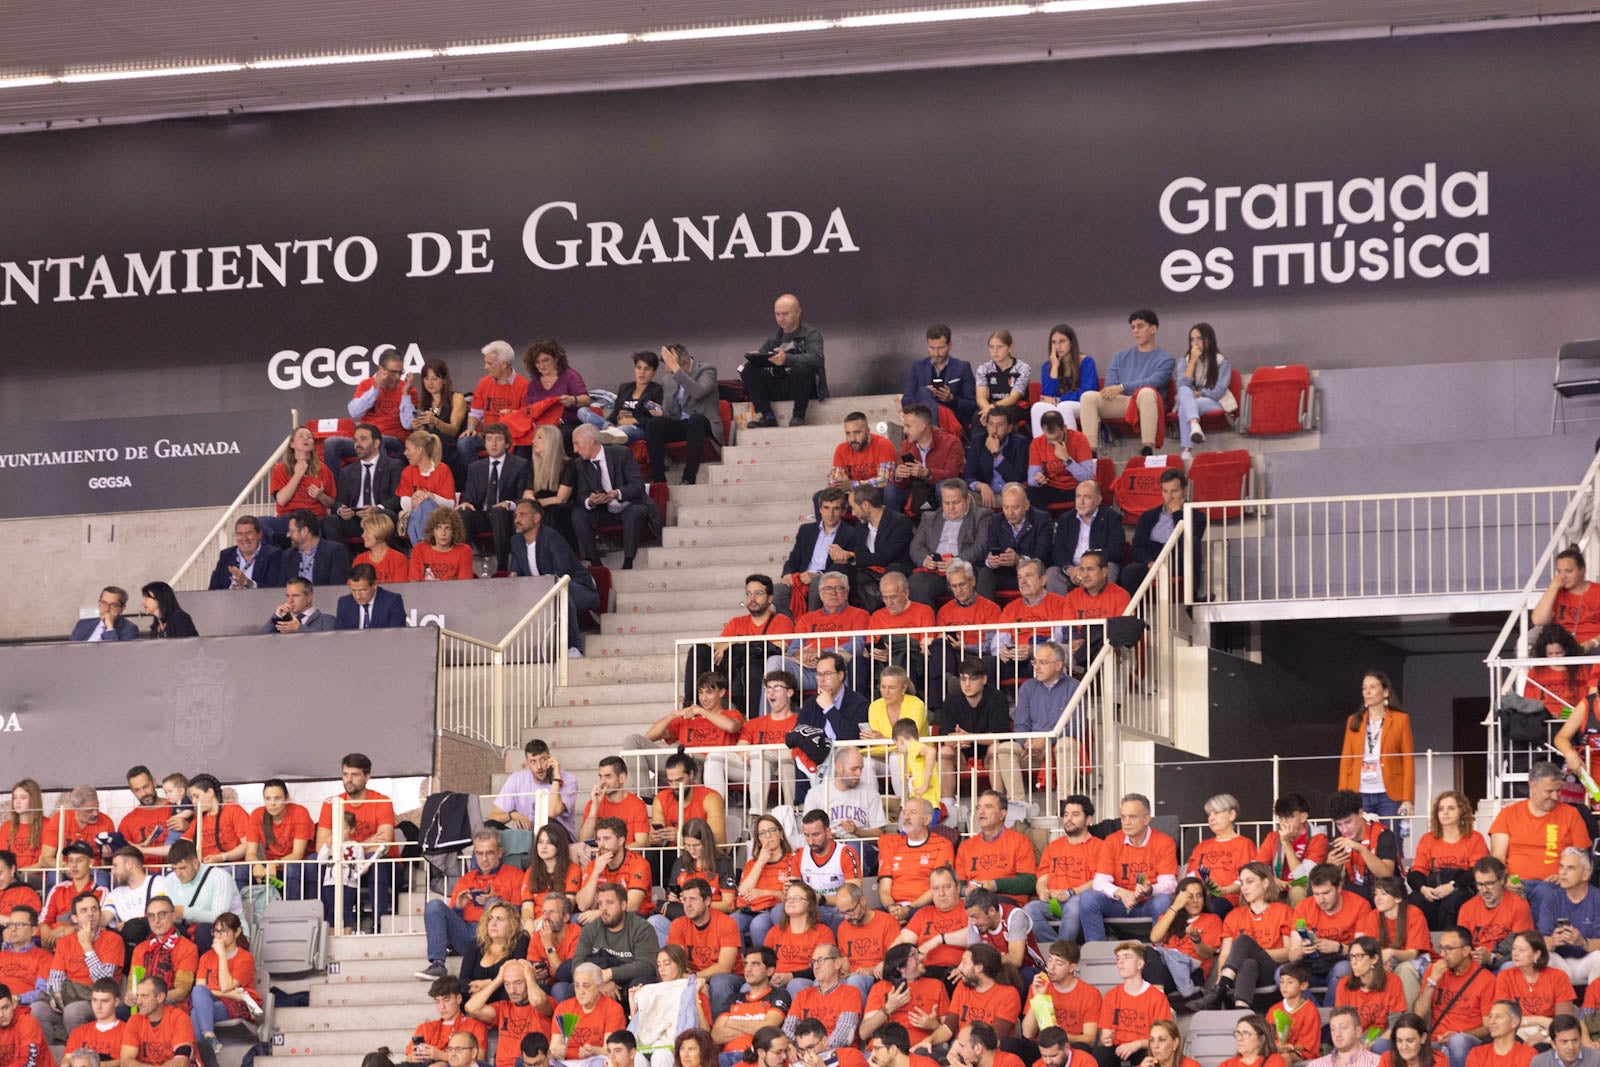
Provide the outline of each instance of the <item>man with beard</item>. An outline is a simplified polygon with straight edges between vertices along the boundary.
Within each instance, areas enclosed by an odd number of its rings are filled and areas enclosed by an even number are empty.
[[[554,530],[542,527],[543,507],[537,500],[521,500],[513,512],[514,535],[510,542],[509,561],[512,574],[519,576],[547,576],[558,578],[564,575],[570,579],[568,590],[568,638],[569,656],[582,656],[582,637],[578,622],[578,611],[600,609],[596,582],[589,569],[581,564],[564,538]]]
[[[535,737],[525,744],[524,766],[507,778],[487,818],[517,829],[531,829],[536,807],[536,793],[549,793],[548,817],[559,822],[571,836],[576,830],[573,813],[577,803],[577,779],[575,774],[563,772],[546,742]]]
[[[727,680],[732,706],[749,713],[761,707],[763,666],[768,656],[783,652],[781,641],[749,642],[728,640],[711,644],[701,644],[689,649],[683,683],[683,705],[694,704],[697,693],[697,680],[705,671],[715,671]],[[766,574],[750,574],[744,581],[744,612],[733,617],[723,627],[719,636],[728,639],[784,635],[793,633],[793,620],[775,610],[773,581]]]
[[[853,487],[876,484],[882,486],[888,480],[882,476],[884,465],[894,466],[898,458],[894,444],[885,437],[869,432],[867,416],[859,411],[852,411],[843,420],[844,441],[835,447],[827,488],[838,488],[849,492]],[[820,491],[813,496],[814,513],[820,519]]]

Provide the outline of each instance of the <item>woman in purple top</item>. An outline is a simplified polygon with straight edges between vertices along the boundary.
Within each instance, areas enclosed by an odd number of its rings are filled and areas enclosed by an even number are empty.
[[[578,424],[578,410],[591,403],[586,385],[581,376],[569,367],[566,353],[561,343],[549,338],[538,338],[531,343],[523,356],[529,379],[526,401],[530,404],[552,397],[560,398],[564,407],[561,422],[565,437],[570,437],[571,429]]]

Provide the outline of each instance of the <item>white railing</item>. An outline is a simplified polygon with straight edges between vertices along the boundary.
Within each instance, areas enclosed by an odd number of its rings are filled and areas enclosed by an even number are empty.
[[[563,575],[499,641],[493,643],[442,628],[438,654],[437,729],[503,747],[521,745],[521,731],[534,725],[537,710],[552,703],[555,687],[568,683],[568,601],[570,578]]]
[[[1205,514],[1209,522],[1200,548],[1204,553],[1203,588],[1195,589],[1192,570],[1186,577],[1185,602],[1224,605],[1310,600],[1512,593],[1522,587],[1527,559],[1551,540],[1579,486],[1547,486],[1517,489],[1188,503],[1184,515]]]
[[[291,432],[269,455],[255,474],[246,484],[234,500],[221,514],[214,525],[177,570],[170,582],[175,591],[204,590],[208,587],[215,554],[233,545],[233,526],[237,518],[246,515],[276,514],[276,503],[269,489],[271,471],[280,460],[298,423],[298,411],[290,409]]]
[[[1179,609],[1178,566],[1189,551],[1187,515],[1174,529],[1155,562],[1150,567],[1123,614],[1145,622],[1145,638],[1132,649],[1111,649],[1103,670],[1115,670],[1118,675],[1115,705],[1117,727],[1146,739],[1171,743],[1174,739],[1175,651],[1178,644],[1189,644],[1189,615]],[[1192,566],[1181,567],[1186,580]]]
[[[1596,529],[1597,504],[1600,500],[1600,455],[1596,456],[1552,528],[1516,599],[1516,603],[1495,639],[1484,661],[1490,672],[1491,707],[1484,724],[1488,732],[1488,769],[1489,797],[1493,800],[1511,800],[1518,783],[1525,782],[1529,765],[1543,758],[1557,758],[1540,744],[1513,743],[1506,735],[1497,709],[1505,695],[1522,695],[1530,667],[1600,663],[1600,656],[1557,661],[1533,658],[1545,650],[1529,648],[1532,632],[1531,609],[1552,579],[1556,554],[1575,543],[1584,551],[1586,562],[1594,560],[1597,552]],[[1546,728],[1552,737],[1559,728],[1559,719]]]

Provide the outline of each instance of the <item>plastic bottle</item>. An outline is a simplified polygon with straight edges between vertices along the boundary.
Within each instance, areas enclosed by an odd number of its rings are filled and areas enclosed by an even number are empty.
[[[1061,902],[1052,896],[1047,901],[1047,911],[1051,918],[1057,920],[1061,919],[1063,914]]]

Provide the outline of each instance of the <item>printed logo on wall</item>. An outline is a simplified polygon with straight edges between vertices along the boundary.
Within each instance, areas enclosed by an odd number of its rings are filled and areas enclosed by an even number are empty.
[[[171,739],[177,750],[189,758],[191,766],[209,761],[226,751],[236,703],[236,687],[226,662],[199,649],[194,657],[175,666],[177,678],[170,690],[173,710]]]

